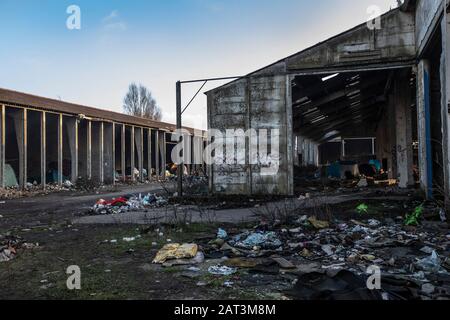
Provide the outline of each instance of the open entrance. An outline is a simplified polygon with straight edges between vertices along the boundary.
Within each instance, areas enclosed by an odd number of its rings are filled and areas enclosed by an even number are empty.
[[[115,133],[114,137],[115,141],[115,181],[122,181],[124,177],[123,175],[123,171],[122,166],[124,165],[122,159],[122,152],[124,152],[122,144],[123,134],[123,125],[116,124],[115,127]]]
[[[358,180],[362,177],[374,184],[381,184],[398,182],[405,186],[415,184],[412,177],[413,163],[417,163],[417,153],[414,161],[413,143],[417,140],[417,131],[411,128],[418,122],[413,120],[415,105],[415,78],[411,68],[393,69],[300,76],[295,77],[292,83],[293,129],[296,143],[294,181],[298,193],[306,183],[314,181],[321,183],[332,181],[348,182]]]
[[[51,113],[47,113],[46,116],[46,180],[47,184],[58,183],[58,177],[59,173],[58,168],[58,146],[59,124],[59,115]]]
[[[134,168],[134,164],[132,164],[132,153],[132,142],[134,146],[134,141],[132,141],[132,128],[128,126],[126,126],[125,133],[125,157],[126,161],[125,170],[125,175],[127,179],[131,179],[133,170]]]
[[[6,187],[18,187],[20,183],[21,166],[20,159],[22,153],[21,149],[23,144],[23,109],[8,107],[6,107],[5,112],[5,184]]]
[[[429,61],[429,84],[427,84],[429,91],[429,98],[430,104],[429,108],[430,136],[431,158],[427,160],[432,162],[432,184],[433,196],[436,200],[444,202],[446,196],[445,191],[444,157],[443,152],[443,147],[442,143],[443,139],[442,102],[441,89],[441,65],[442,61],[441,57],[442,53],[442,35],[441,28],[437,28],[424,54],[423,58]]]
[[[32,184],[37,185],[42,183],[41,172],[41,165],[42,157],[41,153],[42,147],[41,149],[42,142],[41,144],[42,127],[41,122],[43,113],[41,112],[29,110],[27,112],[27,182]]]

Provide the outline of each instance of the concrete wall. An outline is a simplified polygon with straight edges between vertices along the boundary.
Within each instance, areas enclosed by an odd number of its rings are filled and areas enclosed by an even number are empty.
[[[287,59],[287,70],[319,69],[337,67],[354,66],[355,64],[368,63],[378,64],[385,62],[399,62],[413,59],[416,54],[414,24],[414,15],[410,13],[396,10],[383,16],[381,20],[381,30],[370,30],[365,23],[347,32],[337,36],[312,48],[291,57]]]
[[[251,165],[249,139],[246,145],[246,150],[237,150],[233,163],[225,163],[225,157],[231,158],[226,153],[226,146],[223,153],[216,152],[215,157],[220,160],[209,169],[211,191],[229,194],[293,194],[292,180],[293,164],[293,146],[290,86],[290,78],[285,76],[277,76],[273,77],[258,77],[238,80],[208,94],[208,128],[219,130],[225,134],[226,130],[242,130],[246,132],[250,129],[265,129],[269,131],[278,130],[278,136],[270,137],[279,140],[278,156],[274,144],[272,152],[268,152],[271,156],[265,157],[260,150],[256,164]],[[273,174],[267,174],[266,169],[275,162],[279,162],[279,170]],[[235,144],[234,138],[230,141],[224,141],[224,146]],[[272,139],[267,140],[272,147]]]
[[[417,54],[420,56],[425,48],[432,35],[434,30],[438,27],[438,22],[443,12],[443,4],[445,0],[418,0],[415,14],[416,26],[416,34]]]

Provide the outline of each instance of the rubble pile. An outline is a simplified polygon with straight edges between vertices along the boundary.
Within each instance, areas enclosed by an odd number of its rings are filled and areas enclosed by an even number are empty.
[[[130,195],[124,196],[110,200],[99,199],[96,203],[91,209],[89,213],[93,215],[106,215],[119,214],[132,211],[139,211],[151,208],[163,207],[169,203],[165,198],[157,196],[156,194],[147,194],[146,196],[142,196],[142,194],[137,195]]]
[[[0,262],[6,262],[11,260],[15,258],[18,250],[23,249],[32,249],[40,246],[37,244],[27,243],[20,237],[11,235],[10,233],[6,235],[0,235]]]

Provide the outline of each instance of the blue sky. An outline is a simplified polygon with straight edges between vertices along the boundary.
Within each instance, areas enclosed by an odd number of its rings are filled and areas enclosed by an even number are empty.
[[[0,52],[0,87],[78,103],[121,112],[122,101],[130,82],[142,83],[150,89],[163,111],[163,121],[175,122],[175,81],[180,80],[245,74],[305,48],[367,20],[367,8],[371,5],[378,5],[383,12],[396,5],[394,0],[156,0],[0,0],[0,35],[2,46]],[[206,98],[201,94],[184,117],[185,125],[206,128]],[[66,25],[67,15],[66,10],[69,5],[78,5],[81,10],[81,30],[67,30]],[[183,98],[186,103],[199,87],[194,85],[183,88]],[[221,84],[215,82],[207,85],[205,91]]]

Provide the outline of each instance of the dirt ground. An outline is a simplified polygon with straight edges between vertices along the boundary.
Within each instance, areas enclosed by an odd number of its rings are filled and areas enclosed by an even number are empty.
[[[248,299],[252,300],[271,299],[292,299],[288,292],[295,290],[298,279],[298,272],[278,270],[274,272],[255,268],[238,268],[237,272],[228,276],[213,275],[208,272],[208,267],[223,263],[223,255],[212,249],[211,241],[215,241],[218,228],[223,228],[232,236],[246,230],[267,229],[274,230],[287,243],[293,242],[298,236],[285,229],[293,228],[288,220],[297,219],[303,215],[314,216],[319,219],[331,221],[336,218],[349,223],[362,218],[354,209],[363,202],[352,200],[336,204],[297,209],[284,216],[280,209],[277,215],[263,206],[259,206],[259,221],[243,223],[221,223],[216,221],[175,223],[163,225],[95,224],[72,224],[75,219],[85,214],[98,198],[109,198],[132,192],[165,192],[157,185],[147,185],[136,188],[125,187],[92,194],[64,193],[6,201],[0,204],[0,235],[13,235],[40,246],[29,249],[19,249],[14,260],[0,263],[0,299],[181,299],[185,300],[204,299]],[[166,243],[196,243],[205,249],[206,261],[193,269],[188,266],[165,267],[151,263],[157,253]],[[421,203],[413,194],[402,200],[398,198],[380,200],[380,194],[376,192],[363,201],[369,207],[363,220],[375,219],[391,222],[411,211]],[[418,234],[426,232],[433,234],[445,243],[440,248],[438,239],[434,244],[441,254],[448,254],[449,227],[431,214],[425,224],[416,230],[408,231]],[[424,258],[429,255],[419,251],[423,243],[393,246],[399,257],[396,268],[402,268],[407,255],[411,262],[415,257]],[[330,264],[323,256],[305,258],[292,250],[281,252],[266,252],[259,257],[267,257],[276,253],[302,267],[318,262]],[[66,269],[72,265],[80,266],[82,289],[71,291],[66,288]],[[319,252],[324,240],[318,238],[322,231],[304,227],[305,236],[315,240],[308,240],[308,249],[312,252]],[[388,256],[393,254],[385,249],[376,252],[376,256]],[[331,243],[337,242],[335,232],[324,238]],[[448,288],[448,277],[434,282]],[[125,238],[135,238],[129,242]]]

